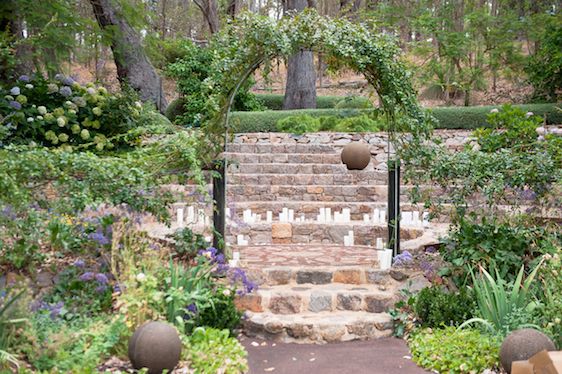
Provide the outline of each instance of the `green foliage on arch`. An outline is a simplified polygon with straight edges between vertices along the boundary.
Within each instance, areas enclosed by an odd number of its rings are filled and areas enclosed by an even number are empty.
[[[219,152],[223,143],[230,103],[240,85],[260,66],[264,66],[264,74],[268,73],[269,61],[276,57],[288,57],[301,48],[309,49],[341,62],[352,70],[362,73],[378,93],[383,111],[389,118],[392,125],[390,131],[394,134],[406,131],[414,136],[409,140],[410,148],[417,140],[421,141],[431,131],[431,122],[418,105],[415,91],[411,83],[411,76],[400,58],[401,52],[393,37],[385,34],[376,34],[361,25],[354,24],[344,19],[332,19],[318,15],[314,10],[308,10],[276,21],[266,17],[247,14],[241,16],[215,37],[211,43],[216,55],[212,62],[218,65],[211,69],[215,73],[207,78],[205,87],[208,98],[203,126],[208,140]]]

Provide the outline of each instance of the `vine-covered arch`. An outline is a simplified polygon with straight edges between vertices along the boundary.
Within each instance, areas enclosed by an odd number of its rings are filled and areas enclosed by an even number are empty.
[[[224,144],[224,135],[228,130],[228,115],[234,98],[239,88],[259,66],[264,66],[264,74],[268,74],[270,62],[277,57],[288,57],[301,48],[319,52],[328,57],[334,59],[355,71],[363,74],[369,83],[373,86],[379,97],[382,110],[389,120],[389,131],[394,134],[398,132],[412,134],[409,141],[424,138],[416,135],[428,134],[431,127],[417,102],[416,93],[412,85],[410,74],[401,58],[401,52],[392,36],[382,33],[374,33],[364,26],[352,23],[344,19],[333,19],[321,16],[314,10],[309,9],[277,21],[266,17],[249,14],[243,15],[227,27],[212,40],[212,49],[215,53],[213,74],[204,82],[208,97],[204,125],[205,135],[220,153]]]

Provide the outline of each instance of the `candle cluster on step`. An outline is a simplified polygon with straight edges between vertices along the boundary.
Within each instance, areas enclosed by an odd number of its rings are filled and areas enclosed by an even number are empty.
[[[344,246],[354,246],[354,241],[355,241],[353,229],[348,232],[348,235],[344,236]]]
[[[423,212],[420,217],[420,211],[403,211],[401,215],[400,223],[406,226],[410,226],[427,227],[429,226],[429,212]]]

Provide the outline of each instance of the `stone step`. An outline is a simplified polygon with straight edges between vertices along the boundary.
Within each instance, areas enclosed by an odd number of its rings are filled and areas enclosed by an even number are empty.
[[[231,202],[266,201],[299,201],[308,202],[312,201],[321,202],[377,202],[382,203],[387,201],[388,185],[319,185],[317,184],[304,186],[300,185],[251,185],[229,184],[227,190],[227,196]],[[408,186],[402,186],[401,191],[401,201],[407,202],[408,198],[408,191],[412,188]]]
[[[343,177],[348,174],[352,174],[359,175],[363,174],[367,176],[375,170],[372,163],[369,164],[366,169],[359,171],[348,171],[346,165],[342,164],[302,163],[304,164],[294,163],[269,163],[265,164],[249,163],[243,163],[241,164],[233,164],[229,165],[229,173],[234,174],[272,174],[292,176],[303,174],[324,174],[337,175]]]
[[[382,209],[387,210],[387,206],[386,202],[355,202],[313,201],[306,202],[298,201],[294,202],[288,201],[237,201],[229,203],[232,216],[237,216],[240,221],[243,215],[243,211],[249,209],[254,213],[261,215],[261,219],[265,221],[267,211],[271,211],[273,216],[273,222],[278,221],[279,214],[282,212],[283,208],[293,209],[295,218],[300,217],[304,214],[306,220],[315,220],[321,208],[330,208],[333,216],[333,212],[341,212],[344,207],[350,209],[351,221],[362,221],[365,213],[372,217],[374,209]],[[423,212],[424,208],[422,204],[415,204],[403,203],[401,206],[401,212],[409,212],[414,211]],[[445,203],[444,207],[445,211],[451,207]],[[445,223],[448,217],[440,217]]]
[[[229,224],[229,234],[226,238],[226,243],[237,244],[237,235],[243,235],[245,240],[248,240],[249,244],[261,245],[274,244],[335,244],[344,245],[344,237],[353,232],[355,245],[375,247],[377,238],[381,238],[386,242],[387,234],[387,223],[356,222],[342,223],[296,222],[288,223],[269,223],[261,222],[249,224],[242,223],[238,224],[233,223]],[[424,227],[402,226],[400,232],[402,240],[408,240],[415,239],[423,234]]]
[[[388,173],[383,171],[372,171],[368,172],[359,172],[333,173],[299,173],[294,175],[273,173],[264,173],[260,172],[254,173],[234,173],[228,176],[228,183],[234,184],[247,185],[312,185],[316,184],[329,185],[377,185],[386,184],[388,179]],[[298,165],[301,167],[307,165]]]
[[[337,312],[305,313],[289,315],[282,315],[270,313],[257,313],[247,312],[247,318],[243,321],[245,333],[250,336],[277,341],[299,343],[329,343],[343,341],[373,339],[391,336],[393,324],[392,319],[387,313],[377,313],[339,311]]]
[[[242,153],[226,152],[222,154],[226,157],[229,163],[265,164],[270,163],[282,163],[311,164],[341,164],[341,157],[339,153],[322,154],[306,153],[266,153],[262,154],[250,153]]]
[[[371,313],[378,313],[387,312],[397,300],[394,295],[396,290],[390,285],[359,284],[359,279],[355,279],[353,273],[341,271],[337,274],[342,274],[344,281],[354,281],[358,284],[344,284],[332,283],[324,285],[308,285],[304,286],[282,285],[267,287],[260,287],[256,293],[240,296],[236,302],[240,309],[256,312],[267,312],[275,314],[288,314],[330,312],[337,311],[365,311]]]
[[[263,154],[300,154],[304,153],[311,154],[334,154],[337,152],[336,148],[328,144],[258,144],[236,143],[228,143],[226,151],[229,153],[240,153]]]

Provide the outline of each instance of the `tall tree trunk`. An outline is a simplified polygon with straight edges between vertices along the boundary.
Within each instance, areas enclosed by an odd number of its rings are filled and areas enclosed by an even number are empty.
[[[239,0],[230,0],[228,1],[227,10],[227,15],[232,19],[234,19],[239,11],[239,7],[240,5]]]
[[[204,17],[207,22],[209,29],[210,33],[213,34],[219,31],[220,24],[219,21],[218,8],[216,0],[194,0],[194,3],[199,7],[202,12]]]
[[[314,63],[314,57],[312,51],[304,50],[300,50],[288,59],[286,83],[285,94],[284,98],[283,109],[293,109],[316,108],[316,73]],[[301,11],[311,5],[305,0],[285,0],[285,12],[292,10]]]
[[[161,24],[161,40],[165,40],[167,32],[167,23],[166,25],[167,17],[167,12],[166,14],[167,8],[167,0],[162,0],[162,5]]]
[[[127,84],[134,89],[139,92],[140,96],[143,101],[151,101],[155,103],[158,109],[162,112],[166,109],[167,103],[162,89],[161,80],[155,69],[149,61],[142,46],[140,37],[124,18],[112,0],[90,0],[96,19],[102,30],[111,32],[111,46],[119,80],[122,85]]]
[[[30,44],[25,41],[24,34],[24,30],[23,21],[18,11],[17,0],[4,0],[0,2],[0,32],[6,32],[12,37],[15,42],[15,65],[12,72],[4,71],[0,71],[0,81],[6,81],[16,77],[8,76],[12,73],[17,76],[26,74],[29,75],[33,72],[34,68],[32,52],[32,48]]]

